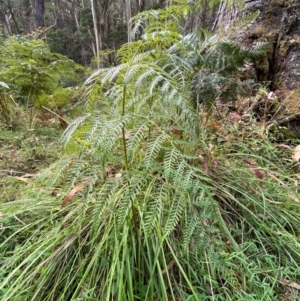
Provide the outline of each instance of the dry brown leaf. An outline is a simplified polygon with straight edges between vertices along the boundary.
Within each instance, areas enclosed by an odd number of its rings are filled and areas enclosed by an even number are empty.
[[[276,204],[284,204],[282,202],[274,201],[267,198],[266,199],[269,203]]]
[[[290,193],[287,195],[294,201],[299,203],[300,202],[299,198],[298,198],[294,195]]]
[[[178,136],[182,136],[183,132],[183,130],[175,129],[173,129],[172,132],[173,134]]]
[[[266,124],[265,119],[262,123],[262,127],[258,134],[258,136],[262,138],[266,128]]]
[[[189,248],[190,250],[194,249],[195,244],[195,240],[192,236],[191,239],[189,243]]]
[[[214,131],[217,131],[221,129],[221,126],[215,122],[213,121],[209,121],[208,124],[209,128]]]
[[[274,179],[279,183],[286,187],[288,187],[284,182],[272,174],[270,173],[268,173],[269,176]]]
[[[30,178],[36,176],[36,174],[26,173],[21,177],[24,178]]]
[[[295,150],[294,148],[293,159],[294,161],[299,162],[300,160],[300,145],[299,145],[297,146],[296,146]]]
[[[28,179],[24,177],[22,177],[14,176],[13,178],[24,182],[27,183],[31,182],[28,180],[30,179]]]
[[[242,116],[237,113],[235,113],[235,112],[231,114],[234,119],[236,119],[241,120],[242,118]]]
[[[206,160],[204,159],[202,163],[202,168],[205,174],[209,174],[209,170],[208,167]]]
[[[208,113],[206,112],[199,112],[199,116],[203,118],[204,118],[208,116]]]
[[[218,162],[216,158],[211,154],[210,153],[211,157],[211,161],[214,166],[214,167],[218,168]]]
[[[124,137],[126,140],[130,138],[131,134],[130,132],[125,132],[124,135]],[[123,137],[122,133],[120,136],[119,134],[119,138],[123,138]]]
[[[267,96],[267,99],[273,99],[274,97],[273,96],[274,92],[272,91],[270,91]]]
[[[287,149],[291,150],[291,147],[289,145],[285,144],[281,144],[280,146]]]
[[[291,287],[297,290],[300,290],[300,284],[286,279],[281,279],[281,281],[282,283]]]
[[[256,176],[258,179],[262,180],[264,178],[264,174],[253,164],[250,162],[245,160],[245,162]]]
[[[168,272],[166,271],[170,271],[168,270],[172,269],[173,265],[174,267],[175,261],[173,258],[170,263],[167,265],[166,269],[165,269],[160,273],[164,274]]]
[[[81,190],[89,184],[89,181],[83,183],[81,183],[77,185],[72,189],[70,191],[65,197],[61,205],[63,208],[67,203],[67,202],[71,200],[71,199],[77,192]]]

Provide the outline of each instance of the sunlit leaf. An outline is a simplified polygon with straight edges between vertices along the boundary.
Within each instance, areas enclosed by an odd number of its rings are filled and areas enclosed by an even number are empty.
[[[1,81],[0,82],[0,86],[4,87],[5,88],[9,89],[9,86],[5,83]]]

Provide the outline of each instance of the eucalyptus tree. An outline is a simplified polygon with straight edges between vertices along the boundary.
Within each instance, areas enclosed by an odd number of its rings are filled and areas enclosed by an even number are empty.
[[[99,61],[100,59],[99,52],[102,47],[102,42],[100,34],[99,36],[98,23],[97,16],[95,7],[94,3],[96,2],[93,0],[91,0],[91,8],[93,19],[94,28],[94,32],[96,44],[96,51],[95,55],[97,60],[97,66],[99,70],[100,65]]]

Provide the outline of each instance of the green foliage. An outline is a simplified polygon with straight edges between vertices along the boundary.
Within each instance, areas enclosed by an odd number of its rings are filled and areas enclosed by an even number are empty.
[[[208,76],[214,73],[225,80],[218,85],[228,86],[227,78],[232,81],[249,52],[223,37],[214,36],[202,40],[195,35],[182,35],[179,19],[186,13],[186,7],[172,6],[167,10],[142,12],[143,23],[149,22],[142,40],[124,46],[119,51],[120,65],[96,71],[85,83],[87,112],[73,121],[61,137],[66,149],[66,155],[39,174],[20,200],[3,204],[3,232],[5,239],[0,245],[0,255],[5,268],[0,271],[2,300],[150,300],[282,300],[284,295],[292,293],[286,287],[286,281],[299,282],[299,193],[291,163],[284,161],[282,151],[270,143],[267,136],[259,135],[260,128],[254,122],[236,123],[229,127],[225,124],[217,135],[213,132],[199,114],[199,106],[192,101],[193,93],[200,97],[202,89],[196,86],[194,82],[201,72],[207,71]],[[213,100],[204,96],[201,100],[205,105]],[[218,88],[202,85],[209,90]]]
[[[45,101],[46,96],[58,94],[62,95],[61,91],[65,87],[73,86],[80,81],[79,72],[82,71],[81,67],[76,65],[74,62],[59,54],[52,53],[49,49],[48,45],[41,40],[35,39],[28,37],[12,37],[5,40],[0,49],[1,56],[0,60],[1,72],[1,78],[10,86],[10,97],[18,104],[24,105],[28,109],[34,107],[42,108],[42,105],[52,108],[47,102],[41,102],[42,97]],[[66,96],[64,100],[60,99],[57,103],[66,105],[69,100]],[[11,106],[10,100],[7,96],[2,102],[5,101],[7,106]],[[5,118],[5,115],[2,108],[2,114]]]
[[[189,93],[195,104],[203,103],[209,106],[213,105],[216,99],[220,99],[226,101],[236,100],[239,95],[249,94],[249,79],[243,67],[246,62],[258,57],[267,51],[269,43],[261,43],[250,49],[246,49],[230,39],[233,29],[228,33],[229,37],[222,31],[212,36],[203,30],[200,36],[193,34],[183,35],[180,25],[183,18],[190,10],[190,6],[186,5],[184,6],[172,6],[168,9],[155,11],[145,12],[133,18],[134,25],[133,30],[133,34],[137,34],[144,23],[148,25],[144,30],[144,34],[142,38],[144,42],[138,41],[128,45],[124,45],[119,52],[123,58],[123,62],[127,61],[138,52],[141,52],[141,57],[137,58],[142,61],[148,60],[161,67],[171,75],[177,75],[186,81],[188,80],[189,88]],[[238,22],[238,29],[243,31],[257,16],[257,12]],[[152,53],[146,52],[148,49]],[[140,75],[145,78],[144,74]]]
[[[9,104],[7,90],[9,90],[9,86],[4,82],[0,81],[0,112],[4,119],[6,125],[9,126],[11,125],[11,119],[10,115],[11,115],[10,111],[11,111]]]

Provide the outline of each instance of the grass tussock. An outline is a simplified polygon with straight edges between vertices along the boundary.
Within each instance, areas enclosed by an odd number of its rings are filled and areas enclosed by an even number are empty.
[[[103,168],[100,155],[90,147],[77,156],[73,154],[60,160],[38,177],[23,199],[2,204],[1,262],[1,300],[297,300],[297,286],[299,282],[299,199],[297,165],[291,162],[291,151],[271,142],[266,135],[260,137],[260,126],[253,121],[251,127],[241,120],[221,127],[217,130],[208,126],[202,130],[197,139],[182,138],[173,132],[167,133],[158,127],[156,133],[146,137],[146,128],[142,126],[131,132],[126,141],[128,146],[140,134],[139,145],[134,156],[130,157],[128,169],[124,168],[122,160],[116,161],[117,153],[111,154],[111,162]],[[122,154],[122,145],[114,145]],[[79,188],[78,183],[86,183]],[[62,200],[66,205],[61,208]],[[247,125],[247,134],[243,132]]]

